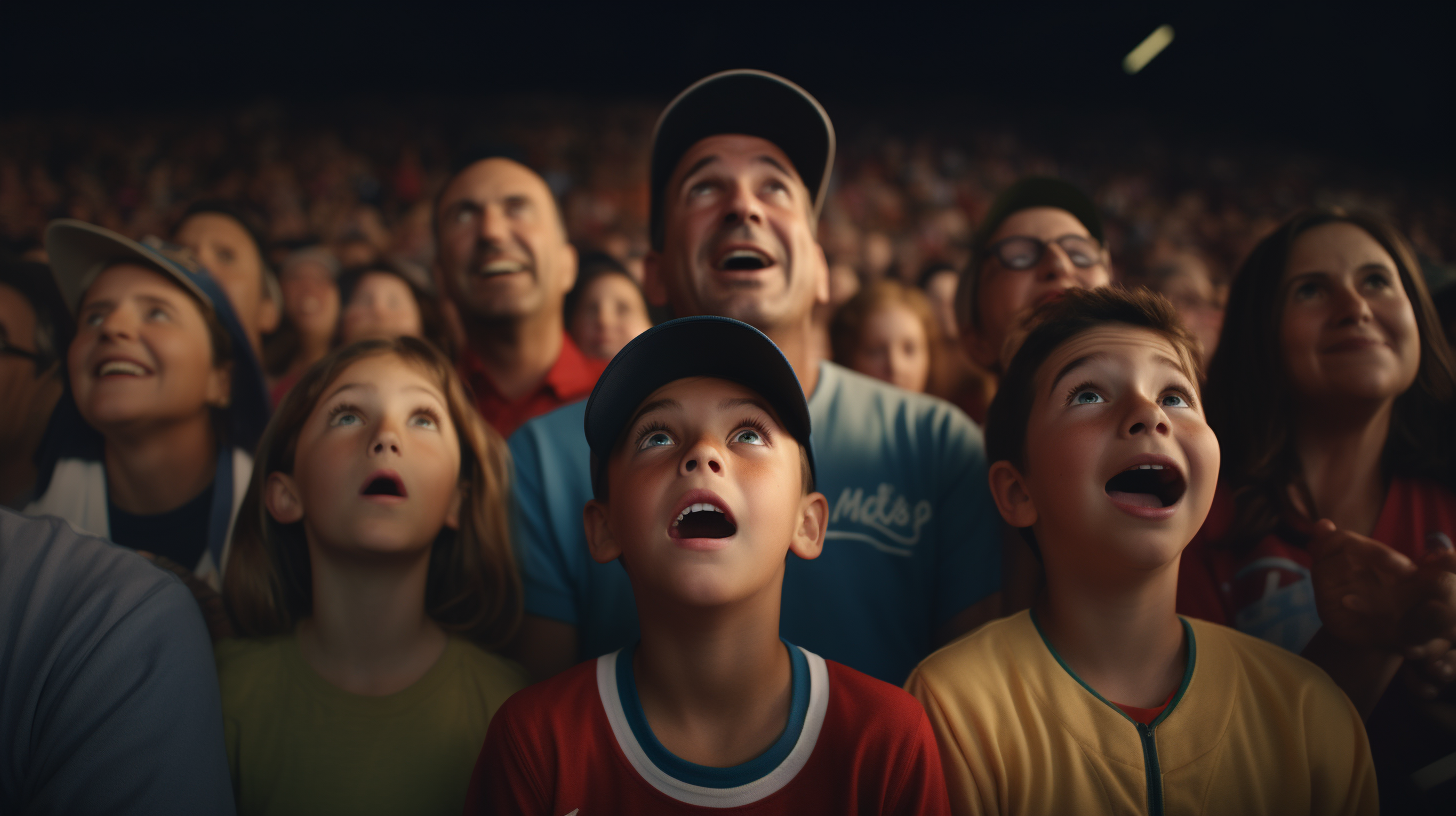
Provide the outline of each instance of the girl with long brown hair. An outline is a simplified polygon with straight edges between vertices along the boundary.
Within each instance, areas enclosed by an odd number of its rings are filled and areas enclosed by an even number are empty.
[[[224,583],[224,596],[242,639],[218,645],[218,662],[228,746],[239,812],[459,813],[475,757],[496,708],[527,681],[522,669],[488,652],[512,636],[521,615],[521,586],[507,530],[509,459],[504,443],[476,416],[449,361],[421,339],[403,338],[359,342],[334,352],[315,365],[288,394],[263,436]]]

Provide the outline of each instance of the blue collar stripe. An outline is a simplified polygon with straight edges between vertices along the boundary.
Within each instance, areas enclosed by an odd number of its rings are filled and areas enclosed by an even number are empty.
[[[789,755],[798,741],[807,717],[810,695],[810,673],[807,660],[801,650],[784,641],[791,659],[791,709],[788,723],[782,734],[764,754],[737,766],[725,768],[704,766],[681,759],[666,749],[651,731],[637,692],[632,668],[635,645],[623,649],[617,657],[615,670],[620,703],[633,735],[650,761],[660,770],[681,782],[702,787],[723,789],[738,787],[752,783],[772,773]]]

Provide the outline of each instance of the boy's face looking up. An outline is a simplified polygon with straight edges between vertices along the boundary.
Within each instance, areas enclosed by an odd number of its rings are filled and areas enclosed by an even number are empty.
[[[1074,571],[1086,575],[1155,570],[1174,562],[1202,524],[1212,501],[1220,459],[1217,440],[1206,422],[1187,353],[1156,331],[1110,322],[1082,332],[1057,347],[1036,372],[1031,412],[1027,422],[1022,469],[1005,460],[991,465],[991,488],[1003,517],[1015,527],[1032,527],[1050,571]]]
[[[819,555],[827,522],[827,501],[821,493],[806,493],[800,447],[757,393],[735,382],[696,376],[662,386],[645,399],[619,441],[607,467],[608,499],[589,501],[583,517],[593,557],[603,563],[621,557],[641,604],[645,592],[691,606],[719,606],[768,594],[778,600],[787,551],[808,559]]]

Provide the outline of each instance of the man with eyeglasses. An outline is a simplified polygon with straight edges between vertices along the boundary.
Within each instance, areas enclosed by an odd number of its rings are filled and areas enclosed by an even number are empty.
[[[971,261],[961,276],[957,296],[957,318],[963,345],[969,356],[988,371],[998,376],[1013,349],[1008,348],[1008,339],[1017,334],[1031,310],[1073,288],[1095,288],[1110,285],[1112,278],[1101,220],[1092,201],[1073,185],[1053,178],[1031,177],[1017,182],[998,196],[973,237]]]
[[[72,318],[46,266],[36,262],[0,261],[0,395],[0,505],[18,509],[32,501],[37,474],[36,452],[64,387],[63,356],[74,331]]]

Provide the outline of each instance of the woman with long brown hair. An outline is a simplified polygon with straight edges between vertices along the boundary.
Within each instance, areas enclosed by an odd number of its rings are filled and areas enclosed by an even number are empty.
[[[1456,388],[1451,350],[1443,337],[1412,251],[1395,230],[1377,217],[1315,209],[1292,217],[1254,249],[1233,283],[1220,340],[1205,390],[1207,415],[1224,451],[1220,487],[1205,525],[1182,558],[1179,612],[1224,623],[1295,651],[1323,666],[1367,716],[1385,807],[1409,807],[1409,772],[1456,749],[1450,734],[1434,727],[1405,683],[1390,683],[1405,663],[1441,681],[1451,678],[1447,652],[1456,632],[1456,557],[1449,552],[1456,523]]]

